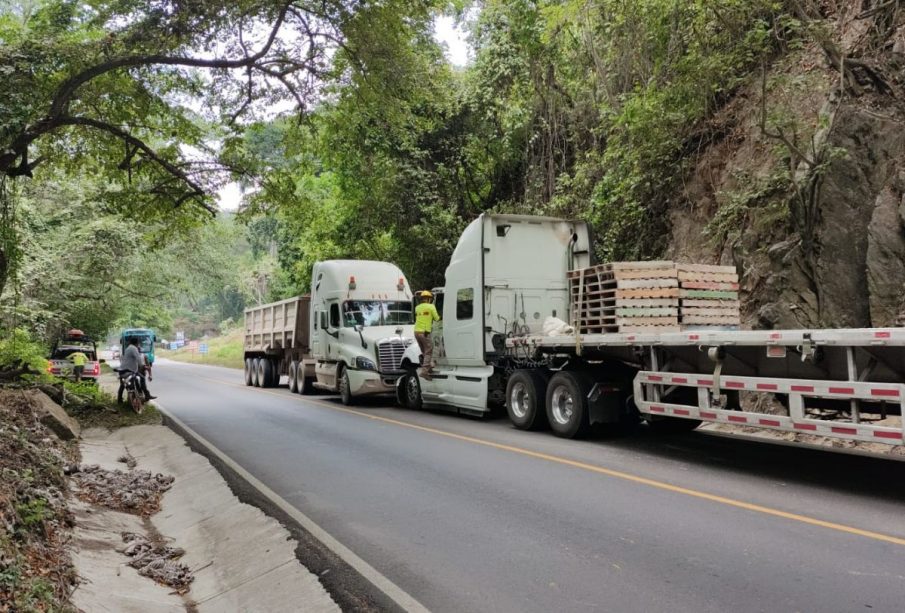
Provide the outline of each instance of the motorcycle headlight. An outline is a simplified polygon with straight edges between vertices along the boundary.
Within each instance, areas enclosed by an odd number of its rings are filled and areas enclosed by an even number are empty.
[[[376,371],[377,369],[376,364],[371,360],[367,358],[363,357],[357,357],[355,361],[357,368],[361,370],[369,370]]]

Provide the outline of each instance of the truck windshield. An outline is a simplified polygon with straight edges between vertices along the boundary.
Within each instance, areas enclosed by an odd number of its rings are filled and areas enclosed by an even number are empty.
[[[343,305],[344,326],[351,327],[357,325],[370,326],[412,324],[413,320],[410,302],[400,301],[346,301]]]
[[[149,336],[138,336],[140,349],[142,353],[149,353],[153,351],[153,342]],[[126,337],[125,341],[125,345],[128,346],[131,337]]]

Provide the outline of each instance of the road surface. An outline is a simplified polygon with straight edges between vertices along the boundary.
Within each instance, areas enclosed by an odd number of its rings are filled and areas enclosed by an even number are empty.
[[[432,611],[717,611],[902,611],[905,600],[905,463],[724,438],[700,433],[664,438],[646,434],[615,440],[566,441],[547,434],[516,431],[503,419],[484,421],[443,413],[411,412],[378,400],[347,411],[333,396],[302,397],[281,389],[245,388],[241,371],[159,360],[152,388],[163,406]]]

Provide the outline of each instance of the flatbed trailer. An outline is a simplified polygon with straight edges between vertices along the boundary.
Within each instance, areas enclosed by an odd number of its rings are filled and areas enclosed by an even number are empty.
[[[609,333],[547,336],[533,335],[509,337],[505,344],[513,356],[525,359],[560,359],[562,364],[580,362],[610,364],[619,362],[637,369],[632,382],[631,401],[641,415],[651,423],[684,423],[689,430],[704,421],[862,441],[903,444],[903,428],[901,418],[896,426],[889,425],[889,415],[901,416],[905,388],[905,328],[876,329],[767,330],[759,331],[693,331],[662,333]]]

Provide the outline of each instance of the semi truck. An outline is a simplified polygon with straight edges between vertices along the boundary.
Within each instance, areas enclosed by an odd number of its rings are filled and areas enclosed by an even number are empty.
[[[593,265],[590,231],[584,222],[544,217],[483,214],[463,231],[446,270],[444,286],[435,291],[441,318],[431,333],[436,366],[426,379],[418,368],[421,358],[417,344],[408,347],[401,363],[406,372],[398,381],[397,398],[404,406],[415,409],[430,406],[479,415],[504,408],[514,426],[523,429],[550,428],[555,435],[570,438],[586,435],[592,427],[623,429],[645,420],[653,430],[691,430],[706,422],[818,435],[831,438],[903,444],[902,407],[905,390],[905,329],[743,330],[693,329],[665,332],[583,332],[569,325],[575,298],[570,291],[569,274]],[[544,331],[544,322],[564,323]]]
[[[385,262],[357,260],[330,260],[313,264],[311,294],[246,309],[244,345],[245,383],[250,386],[271,387],[278,385],[283,375],[287,376],[289,388],[293,393],[310,394],[319,389],[340,394],[343,403],[350,406],[358,396],[394,393],[397,379],[404,373],[400,364],[405,349],[413,343],[412,292],[399,267]]]

